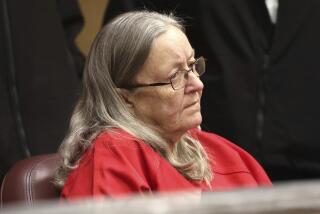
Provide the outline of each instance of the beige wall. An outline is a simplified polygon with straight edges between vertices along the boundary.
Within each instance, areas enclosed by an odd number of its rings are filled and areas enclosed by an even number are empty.
[[[102,19],[106,8],[108,3],[108,0],[78,0],[84,19],[84,26],[82,30],[76,39],[76,42],[82,52],[83,52],[86,56],[88,52],[91,44],[95,36],[101,27],[102,23]]]

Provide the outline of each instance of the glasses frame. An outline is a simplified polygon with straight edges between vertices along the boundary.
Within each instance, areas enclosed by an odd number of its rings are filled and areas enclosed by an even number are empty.
[[[168,85],[170,84],[173,89],[174,90],[178,90],[184,88],[184,86],[180,88],[175,89],[172,82],[172,78],[174,77],[170,77],[170,82],[162,82],[147,84],[137,84],[131,85],[127,87],[124,88],[129,89],[131,89],[145,87],[154,87]],[[192,68],[185,70],[180,70],[180,72],[184,72],[184,74],[182,76],[188,79],[189,77],[189,72],[191,72],[191,71],[199,77],[206,72],[204,67],[203,71],[202,73],[197,73],[199,72],[195,70],[194,71],[193,66],[201,60],[203,60],[203,63],[205,68],[205,58],[201,56],[202,57],[199,57],[193,62],[189,65]]]

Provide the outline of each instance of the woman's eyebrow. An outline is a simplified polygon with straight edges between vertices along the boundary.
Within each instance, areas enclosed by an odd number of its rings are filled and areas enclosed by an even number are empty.
[[[188,58],[189,61],[192,57],[193,59],[195,55],[195,50],[193,48]]]
[[[194,59],[195,51],[193,48],[192,50],[187,58],[187,62],[188,64],[189,60],[190,62],[193,57]],[[181,59],[177,61],[172,65],[177,66],[183,66],[185,62]]]
[[[193,60],[195,52],[195,51],[196,50],[192,49],[189,55],[186,60],[186,61],[181,58],[177,60],[174,60],[172,64],[171,63],[172,68],[177,69],[185,66],[185,62],[186,63],[189,65],[189,64],[194,62],[196,60]]]

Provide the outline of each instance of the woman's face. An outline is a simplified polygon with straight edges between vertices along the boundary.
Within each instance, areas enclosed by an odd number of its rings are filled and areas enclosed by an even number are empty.
[[[189,71],[189,77],[184,88],[175,91],[170,84],[161,86],[145,87],[137,88],[129,93],[127,100],[138,118],[144,122],[160,130],[161,134],[170,141],[175,142],[185,133],[190,129],[199,126],[202,120],[200,109],[200,101],[203,88],[203,84],[197,76],[193,73]],[[135,83],[140,84],[149,84],[161,82],[170,82],[170,78],[175,72],[189,69],[189,65],[195,61],[194,51],[184,33],[175,27],[170,27],[168,31],[155,39],[149,55],[145,63],[135,79]]]

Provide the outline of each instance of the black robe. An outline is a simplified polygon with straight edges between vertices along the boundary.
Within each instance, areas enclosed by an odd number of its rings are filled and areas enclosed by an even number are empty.
[[[31,155],[56,152],[65,134],[72,109],[78,96],[81,84],[80,79],[83,61],[83,57],[73,43],[76,35],[82,27],[82,17],[76,1],[38,0],[21,1],[17,0],[0,0],[0,116],[1,120],[0,127],[0,180],[11,165],[17,161]]]
[[[131,6],[141,9],[143,4],[149,8],[161,11],[172,10],[187,20],[187,34],[198,55],[204,55],[207,59],[207,71],[203,78],[205,86],[202,99],[203,129],[215,132],[231,140],[252,154],[259,160],[273,180],[280,180],[310,178],[320,178],[320,128],[318,124],[320,120],[320,100],[317,96],[320,86],[320,0],[279,0],[278,16],[276,26],[271,23],[264,0],[236,0],[160,1],[126,1],[116,0],[111,2],[110,13],[115,14],[127,10]]]

